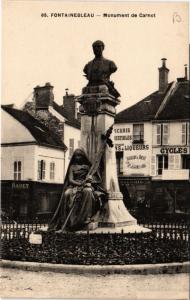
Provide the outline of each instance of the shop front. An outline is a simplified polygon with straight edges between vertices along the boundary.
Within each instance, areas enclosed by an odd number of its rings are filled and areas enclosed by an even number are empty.
[[[189,203],[190,195],[190,183],[189,181],[177,180],[157,180],[153,181],[152,179],[152,195],[153,195],[151,203],[152,210],[154,211],[172,214],[175,213],[183,214],[184,213],[190,213],[190,201]]]
[[[62,190],[62,184],[51,184],[38,182],[26,181],[1,181],[1,207],[4,215],[9,217],[10,219],[25,218],[33,219],[34,218],[42,218],[45,216],[47,217],[52,215],[60,198]]]
[[[133,210],[142,210],[149,209],[150,204],[151,190],[151,182],[150,177],[133,177],[119,176],[119,182],[121,191],[123,194],[124,198],[124,202],[127,208]]]
[[[119,176],[119,182],[121,191],[124,197],[124,202],[127,208],[132,211],[146,215],[148,213],[153,215],[158,214],[183,214],[190,213],[190,182],[181,180],[152,180],[151,177],[137,178],[128,177],[124,176]]]

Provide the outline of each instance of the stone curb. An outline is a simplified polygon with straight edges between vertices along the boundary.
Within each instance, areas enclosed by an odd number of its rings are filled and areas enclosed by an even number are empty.
[[[0,267],[5,268],[10,268],[37,272],[41,271],[46,272],[52,272],[72,274],[105,274],[103,275],[110,274],[137,274],[141,275],[156,274],[166,274],[185,273],[189,273],[190,269],[190,262],[176,263],[152,264],[130,265],[102,265],[104,266],[98,265],[77,265],[55,264],[46,263],[28,262],[13,261],[7,260],[2,260],[0,263]]]

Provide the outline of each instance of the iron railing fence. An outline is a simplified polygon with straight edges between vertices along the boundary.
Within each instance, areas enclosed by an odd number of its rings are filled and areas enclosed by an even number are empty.
[[[29,239],[29,235],[33,232],[37,232],[39,231],[44,232],[48,230],[48,223],[46,222],[40,222],[39,224],[38,220],[32,220],[28,222],[26,222],[26,221],[22,223],[12,222],[14,223],[6,222],[8,223],[3,222],[1,226],[1,233],[0,235],[2,240],[15,239]],[[166,238],[172,240],[180,240],[189,241],[190,229],[190,224],[188,223],[177,223],[163,222],[165,223],[159,222],[147,222],[145,223],[140,223],[141,226],[151,229],[157,238],[163,239]]]

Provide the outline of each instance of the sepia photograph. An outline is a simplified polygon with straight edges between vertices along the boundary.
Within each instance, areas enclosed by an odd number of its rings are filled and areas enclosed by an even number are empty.
[[[2,0],[2,48],[1,139],[1,252],[0,271],[1,285],[0,298],[5,299],[117,299],[140,300],[189,300],[190,264],[189,249],[190,227],[190,146],[189,33],[189,2],[78,1],[50,0]]]

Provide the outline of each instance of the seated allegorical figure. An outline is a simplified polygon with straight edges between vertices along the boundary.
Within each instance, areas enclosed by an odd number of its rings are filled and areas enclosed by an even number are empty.
[[[49,229],[53,229],[60,233],[66,230],[73,230],[82,229],[86,225],[91,222],[96,221],[96,218],[102,206],[104,200],[106,196],[106,192],[101,188],[101,180],[98,174],[91,176],[87,176],[90,169],[91,165],[83,149],[76,149],[74,152],[70,162],[63,187],[63,191],[62,196],[57,208],[51,221],[50,220]]]

